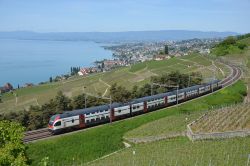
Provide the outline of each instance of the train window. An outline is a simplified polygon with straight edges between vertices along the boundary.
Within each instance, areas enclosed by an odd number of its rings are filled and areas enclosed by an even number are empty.
[[[140,108],[140,106],[137,106],[137,108]]]
[[[133,109],[136,109],[136,106],[133,106]]]
[[[87,120],[86,123],[89,123],[89,120]]]
[[[54,126],[61,126],[61,121],[57,121],[59,122],[56,122]]]
[[[118,113],[121,113],[121,110],[118,110]]]

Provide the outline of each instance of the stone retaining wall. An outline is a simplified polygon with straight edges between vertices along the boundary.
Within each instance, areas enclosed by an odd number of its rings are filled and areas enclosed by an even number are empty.
[[[169,139],[181,136],[186,136],[186,132],[182,132],[178,133],[174,133],[165,135],[153,136],[147,136],[139,138],[123,138],[126,140],[130,142],[132,142],[136,144],[142,143],[146,143],[151,142],[158,141],[166,139]]]
[[[193,121],[193,122],[187,125],[187,136],[190,140],[194,141],[198,140],[211,139],[221,139],[237,137],[243,137],[250,136],[250,130],[231,131],[220,132],[204,133],[193,133],[193,132],[190,126],[197,121]],[[204,114],[203,116],[199,118],[199,119],[205,116]]]

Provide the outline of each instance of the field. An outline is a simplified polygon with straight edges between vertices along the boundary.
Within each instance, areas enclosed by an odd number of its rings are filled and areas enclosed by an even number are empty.
[[[159,138],[164,137],[169,138],[183,135],[186,130],[186,125],[190,123],[195,119],[196,119],[204,113],[206,112],[205,110],[202,110],[198,111],[191,111],[187,113],[180,113],[170,116],[165,117],[155,121],[147,123],[137,128],[126,133],[124,136],[125,139],[131,141],[129,142],[144,141],[149,141],[148,142],[156,140]]]
[[[218,78],[223,78],[229,72],[227,67],[222,64],[218,63],[214,63],[210,60],[205,57],[201,56],[197,54],[187,56],[178,58],[172,58],[168,60],[160,61],[152,61],[140,63],[129,67],[125,67],[114,70],[110,72],[94,74],[86,77],[82,77],[76,76],[69,79],[54,83],[50,83],[33,87],[20,89],[15,91],[12,93],[7,93],[2,96],[3,101],[0,105],[0,113],[12,111],[16,111],[24,109],[28,109],[30,105],[39,105],[43,104],[53,98],[57,93],[60,89],[67,97],[73,97],[80,94],[84,92],[84,91],[92,94],[96,94],[100,93],[101,95],[106,96],[109,94],[109,89],[111,84],[116,83],[124,86],[129,89],[134,85],[140,86],[148,82],[149,82],[151,76],[158,75],[169,72],[178,70],[183,73],[194,72],[200,71],[203,75],[206,81],[211,80],[214,75]],[[82,87],[86,87],[85,89]]]
[[[213,111],[210,112],[197,121],[191,125],[191,129],[196,133],[202,133],[219,132],[230,131],[241,130],[245,130],[250,129],[250,105],[248,104],[237,104],[239,105],[234,105],[230,107],[227,107]]]
[[[113,152],[124,148],[123,142],[123,136],[128,132],[146,124],[166,117],[173,117],[170,121],[166,122],[166,125],[173,125],[170,123],[178,124],[180,121],[178,115],[182,114],[185,115],[195,112],[199,113],[203,110],[207,110],[223,105],[227,105],[236,102],[243,102],[243,96],[241,95],[245,93],[246,89],[242,81],[240,81],[235,84],[212,95],[183,104],[173,108],[165,109],[124,121],[120,121],[111,125],[109,124],[101,126],[73,134],[29,144],[28,149],[28,154],[33,161],[32,165],[37,165],[39,161],[45,157],[48,157],[51,164],[61,165],[62,163],[65,165],[79,165],[96,159]],[[172,144],[165,142],[170,146],[182,146],[184,143],[187,148],[192,145],[185,138],[181,138],[180,145],[176,139],[176,144]],[[177,126],[176,131],[181,131],[184,124],[179,124],[180,130]],[[179,151],[182,150],[177,148],[175,152],[185,154],[186,152]],[[239,150],[239,154],[244,152],[243,150]],[[111,165],[108,163],[102,163],[105,165]],[[127,150],[120,152],[124,154]],[[127,162],[127,159],[120,163]],[[172,129],[171,133],[176,129]],[[178,119],[175,120],[175,115]],[[132,148],[137,148],[137,145]],[[147,145],[146,148],[151,145]],[[113,155],[110,156],[112,159]],[[190,120],[192,119],[190,115]],[[225,144],[220,145],[224,146]]]
[[[167,166],[179,165],[192,166],[207,166],[211,165],[216,166],[233,166],[237,165],[240,166],[247,165],[248,157],[249,152],[250,154],[250,137],[244,138],[238,138],[225,140],[211,141],[202,141],[192,142],[185,137],[179,137],[174,139],[164,140],[146,144],[137,144],[120,152],[110,156],[104,159],[99,160],[89,165],[92,166],[99,166],[103,165],[114,166],[118,165],[122,166],[133,165],[143,166],[144,165]]]

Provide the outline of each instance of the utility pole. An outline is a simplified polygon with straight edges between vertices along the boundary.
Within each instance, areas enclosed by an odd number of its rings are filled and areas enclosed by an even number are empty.
[[[112,99],[110,94],[110,125],[112,122]]]
[[[191,76],[189,71],[189,77],[188,88],[190,86]]]
[[[85,108],[87,108],[87,94],[85,92],[85,88],[86,88],[83,84],[83,90],[85,103]]]
[[[85,93],[85,108],[87,108],[87,95]]]
[[[153,94],[153,84],[155,83],[151,83],[151,97]]]
[[[178,105],[178,95],[179,85],[175,86],[177,87],[177,91],[176,95],[177,97],[176,96],[177,100],[177,104],[175,105]]]
[[[211,87],[212,92],[214,91],[213,88],[214,90],[213,85],[215,81],[215,70],[213,70],[213,77]]]

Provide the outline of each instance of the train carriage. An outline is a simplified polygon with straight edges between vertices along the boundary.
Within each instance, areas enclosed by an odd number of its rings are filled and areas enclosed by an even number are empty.
[[[49,129],[52,133],[56,133],[61,131],[65,129],[80,128],[97,125],[99,124],[106,123],[110,121],[118,120],[124,118],[152,111],[172,105],[176,104],[178,98],[178,103],[209,93],[209,92],[217,90],[222,87],[219,80],[217,80],[201,85],[196,85],[194,86],[165,93],[158,94],[135,99],[128,103],[113,103],[110,109],[110,105],[105,105],[82,109],[71,111],[67,111],[62,114],[55,115],[51,117],[48,125]],[[178,91],[178,97],[176,96]]]
[[[114,115],[115,119],[120,119],[131,115],[131,111],[130,107],[131,108],[129,103],[122,105],[118,107],[114,108]]]
[[[139,102],[133,101],[132,101],[130,106],[131,108],[131,115],[136,115],[144,112],[144,104],[145,106],[144,101]]]
[[[110,119],[115,120],[114,112],[114,108],[116,108],[122,105],[122,104],[117,103],[113,103],[111,106],[111,111],[110,109],[110,105],[105,105],[93,107],[71,111],[67,111],[61,114],[55,115],[51,117],[49,123],[48,127],[49,129],[52,133],[56,133],[60,132],[64,129],[81,128],[88,126],[92,126],[98,124],[104,123],[110,121]]]

